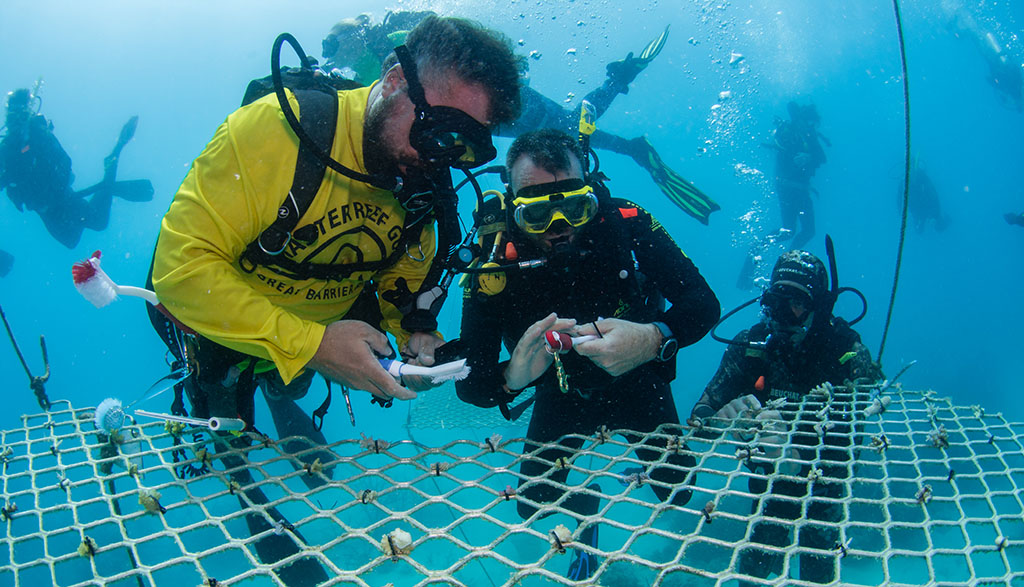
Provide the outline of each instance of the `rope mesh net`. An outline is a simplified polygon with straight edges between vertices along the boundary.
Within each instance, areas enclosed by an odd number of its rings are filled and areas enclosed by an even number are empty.
[[[49,413],[23,417],[24,427],[2,433],[4,539],[0,551],[0,585],[306,585],[318,570],[330,585],[531,585],[574,584],[565,574],[575,549],[595,554],[597,567],[587,585],[727,585],[743,580],[756,584],[814,585],[822,576],[843,585],[901,585],[1024,584],[1023,425],[927,393],[891,389],[877,401],[878,388],[825,386],[805,397],[772,405],[729,422],[710,420],[699,426],[664,426],[652,432],[609,431],[562,439],[583,444],[566,459],[550,463],[544,481],[565,491],[555,503],[531,503],[539,512],[524,521],[515,512],[521,496],[519,465],[553,445],[534,446],[524,455],[522,439],[455,440],[433,448],[411,440],[358,439],[321,446],[254,438],[249,447],[234,447],[198,429],[168,431],[162,422],[127,426],[112,438],[94,428],[93,411],[57,401]],[[660,502],[651,490],[651,467],[671,467],[668,455],[683,452],[697,459],[685,483],[693,497],[682,507]],[[600,497],[599,512],[584,518],[566,508],[567,497],[584,493]],[[578,543],[583,526],[600,522],[597,546]],[[633,454],[640,444],[660,452],[652,464]],[[546,477],[561,469],[570,470],[565,484]],[[277,556],[260,554],[271,545]]]

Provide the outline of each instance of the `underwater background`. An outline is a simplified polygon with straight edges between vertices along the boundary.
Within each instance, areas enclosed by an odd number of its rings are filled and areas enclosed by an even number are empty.
[[[613,194],[635,200],[651,210],[698,266],[727,311],[755,294],[735,287],[737,276],[752,241],[778,227],[778,206],[772,191],[773,153],[762,146],[790,99],[816,105],[829,159],[813,180],[818,231],[809,248],[823,259],[825,232],[835,239],[841,285],[857,287],[867,296],[870,311],[857,328],[874,355],[878,352],[894,272],[905,159],[903,90],[896,22],[889,0],[825,1],[562,1],[441,2],[311,1],[296,3],[260,1],[90,2],[8,0],[0,4],[0,89],[5,92],[43,80],[42,109],[73,161],[78,190],[102,178],[102,162],[129,116],[140,115],[138,133],[120,158],[119,179],[150,178],[157,191],[152,203],[115,202],[108,230],[86,233],[73,251],[52,240],[35,214],[19,213],[6,197],[0,203],[0,248],[16,256],[14,268],[0,283],[0,301],[34,375],[43,372],[37,336],[46,335],[52,375],[46,387],[50,400],[67,399],[76,407],[94,406],[108,396],[131,402],[167,371],[164,346],[151,329],[141,300],[129,298],[97,311],[71,285],[70,266],[102,249],[104,269],[120,284],[143,285],[161,220],[182,178],[224,117],[238,106],[248,80],[269,75],[271,42],[282,31],[292,32],[309,54],[320,55],[320,41],[336,20],[368,11],[381,20],[387,10],[431,10],[475,19],[510,36],[524,55],[536,51],[530,70],[531,86],[569,107],[604,80],[606,63],[640,51],[669,24],[672,30],[665,48],[599,121],[598,128],[627,138],[646,134],[666,162],[721,204],[706,228],[669,202],[642,169],[626,157],[599,151]],[[949,11],[966,10],[997,38],[1018,65],[1024,57],[1019,34],[1024,8],[1020,2],[905,2],[901,4],[909,73],[913,148],[937,186],[949,228],[919,232],[909,223],[894,314],[882,362],[889,377],[912,359],[918,362],[900,380],[909,389],[933,389],[960,405],[977,404],[1017,422],[1022,414],[1024,229],[1006,224],[1003,213],[1024,211],[1023,115],[987,82],[988,69],[974,42],[955,36]],[[352,395],[360,428],[351,428],[338,397],[323,427],[329,441],[357,436],[361,430],[401,436],[408,404],[382,411],[357,392]],[[717,366],[725,346],[707,338],[679,353],[675,400],[684,419]],[[21,365],[9,344],[0,341],[0,430],[21,427],[20,414],[40,412]],[[442,333],[457,337],[460,296],[453,290],[442,317]],[[727,336],[757,321],[754,309],[727,321],[720,331]],[[852,318],[860,309],[853,295],[842,296],[837,313]],[[167,393],[139,408],[167,412],[171,398]],[[323,399],[320,385],[302,401],[310,411]],[[463,191],[466,218],[473,198]],[[508,140],[496,139],[502,159]],[[260,401],[259,421],[269,423]]]

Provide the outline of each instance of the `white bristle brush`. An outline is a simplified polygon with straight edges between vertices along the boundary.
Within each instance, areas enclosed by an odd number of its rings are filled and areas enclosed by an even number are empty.
[[[444,381],[465,379],[469,375],[470,369],[466,364],[467,360],[463,359],[429,367],[413,365],[390,359],[379,359],[381,366],[386,370],[397,380],[404,376],[416,375],[429,377],[435,383],[440,383]]]
[[[105,306],[116,300],[120,295],[138,297],[143,299],[155,306],[159,304],[156,294],[152,291],[138,287],[117,285],[102,269],[100,265],[101,252],[96,250],[91,257],[84,261],[74,264],[72,268],[72,274],[75,286],[81,295],[98,308]]]

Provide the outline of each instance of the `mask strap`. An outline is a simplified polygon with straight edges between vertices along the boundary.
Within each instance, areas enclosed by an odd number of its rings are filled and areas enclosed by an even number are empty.
[[[410,99],[419,111],[418,114],[427,110],[430,106],[425,97],[425,93],[418,76],[418,72],[416,64],[408,49],[405,45],[401,45],[394,48],[399,63],[402,67],[407,84],[407,91]]]

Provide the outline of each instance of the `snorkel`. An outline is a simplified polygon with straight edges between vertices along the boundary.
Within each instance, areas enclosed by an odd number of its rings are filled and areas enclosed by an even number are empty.
[[[826,251],[828,260],[829,288],[813,298],[813,303],[806,309],[813,314],[809,323],[801,327],[802,333],[793,332],[798,340],[793,340],[798,344],[808,333],[823,330],[831,321],[836,301],[841,293],[849,291],[857,295],[862,303],[862,310],[858,316],[847,322],[851,326],[863,319],[867,312],[867,300],[863,293],[853,287],[839,287],[835,252],[833,242],[830,236],[826,234]],[[774,283],[760,295],[741,304],[723,315],[711,330],[710,334],[713,339],[722,343],[741,346],[755,350],[764,350],[773,344],[775,325],[771,327],[771,332],[765,340],[744,342],[737,339],[728,339],[718,335],[717,330],[723,323],[743,309],[757,302],[761,302],[762,314],[769,314],[769,307],[773,305],[771,297],[777,294],[777,290],[773,291]],[[783,330],[792,331],[792,324]],[[771,319],[770,315],[764,318]]]

